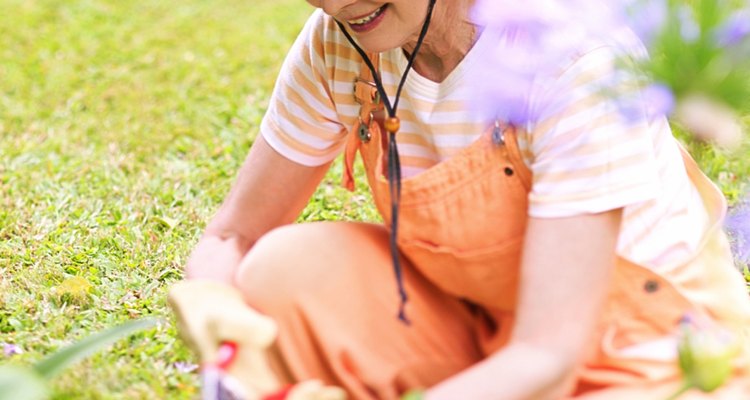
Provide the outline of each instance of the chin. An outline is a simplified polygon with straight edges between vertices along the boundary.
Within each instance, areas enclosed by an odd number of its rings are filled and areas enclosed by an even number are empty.
[[[392,37],[385,37],[381,36],[377,37],[367,37],[367,35],[363,35],[362,37],[356,36],[355,37],[364,51],[371,53],[380,53],[403,47],[403,42]]]

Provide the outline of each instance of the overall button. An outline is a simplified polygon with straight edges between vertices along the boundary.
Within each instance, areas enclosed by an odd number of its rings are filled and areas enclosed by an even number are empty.
[[[645,282],[644,286],[644,290],[648,293],[653,293],[659,290],[660,286],[659,282],[654,280],[649,280]]]

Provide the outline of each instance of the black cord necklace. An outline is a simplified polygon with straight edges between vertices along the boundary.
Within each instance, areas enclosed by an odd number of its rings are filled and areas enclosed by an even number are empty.
[[[390,102],[376,68],[362,48],[358,45],[345,28],[342,23],[336,20],[339,27],[347,39],[360,55],[372,74],[375,85],[389,117],[384,122],[384,127],[388,134],[388,150],[387,154],[388,171],[387,171],[391,201],[391,224],[390,241],[391,253],[400,299],[398,318],[405,323],[410,324],[405,312],[405,307],[408,297],[404,288],[402,272],[397,244],[399,208],[401,193],[401,166],[397,147],[396,134],[400,127],[400,121],[396,114],[401,93],[407,77],[412,67],[417,54],[423,42],[429,27],[436,0],[430,0],[426,17],[414,49],[408,59],[408,63],[399,83],[393,104]]]

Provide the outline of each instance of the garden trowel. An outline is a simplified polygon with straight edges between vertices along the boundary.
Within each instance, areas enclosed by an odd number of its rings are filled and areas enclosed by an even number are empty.
[[[204,366],[201,375],[201,381],[202,385],[201,392],[201,400],[245,400],[242,387],[236,379],[227,373],[227,369],[234,359],[237,351],[237,344],[230,342],[225,342],[220,347],[218,353],[218,360],[215,364]]]

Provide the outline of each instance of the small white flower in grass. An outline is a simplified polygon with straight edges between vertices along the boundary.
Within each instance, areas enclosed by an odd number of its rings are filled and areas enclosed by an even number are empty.
[[[23,349],[19,346],[15,344],[7,343],[3,343],[3,352],[6,357],[9,357],[23,353]]]
[[[174,367],[178,372],[187,374],[192,372],[198,369],[198,365],[196,364],[191,363],[187,362],[179,361],[173,364]]]

